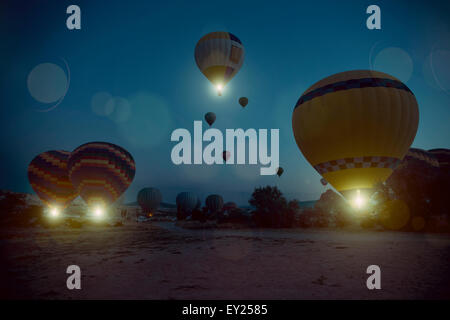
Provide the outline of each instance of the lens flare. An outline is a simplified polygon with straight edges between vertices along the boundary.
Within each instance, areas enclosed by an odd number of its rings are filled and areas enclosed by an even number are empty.
[[[353,197],[352,204],[356,209],[360,209],[365,206],[366,202],[366,199],[361,195],[360,190],[357,190],[357,194],[354,199]]]
[[[219,97],[220,96],[222,95],[223,87],[223,85],[221,84],[217,84],[216,87]]]
[[[97,218],[102,218],[104,214],[104,211],[102,207],[98,206],[94,208],[94,216]]]
[[[58,217],[60,214],[60,210],[56,207],[54,207],[50,209],[50,216],[54,218]]]

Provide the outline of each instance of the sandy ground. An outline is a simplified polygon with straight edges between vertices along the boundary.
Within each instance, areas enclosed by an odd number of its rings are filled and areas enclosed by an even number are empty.
[[[179,228],[168,222],[134,224],[118,227],[90,227],[77,230],[69,228],[0,230],[0,280],[1,298],[62,299],[424,299],[450,299],[450,236],[446,235],[379,232],[352,232],[321,230],[187,230]],[[82,274],[82,290],[68,290],[66,286],[66,267],[72,264],[80,266]],[[381,266],[381,290],[368,290],[366,286],[366,267],[372,264]]]

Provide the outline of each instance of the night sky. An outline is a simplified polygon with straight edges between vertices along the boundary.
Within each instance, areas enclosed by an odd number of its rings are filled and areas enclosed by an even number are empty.
[[[150,186],[160,188],[165,202],[173,202],[179,191],[195,191],[203,200],[208,193],[221,193],[225,200],[245,204],[255,186],[277,185],[287,197],[302,200],[317,199],[325,189],[320,183],[320,177],[305,159],[297,147],[292,131],[291,118],[296,101],[309,86],[328,75],[354,69],[374,69],[397,76],[413,91],[419,104],[420,120],[413,148],[450,148],[450,1],[444,1],[258,1],[157,1],[37,1],[7,0],[0,3],[0,107],[1,152],[0,173],[0,188],[21,192],[33,192],[27,180],[27,166],[34,156],[44,151],[57,149],[72,150],[81,144],[91,141],[106,141],[120,145],[132,154],[136,162],[136,176],[126,195],[127,201],[133,201],[140,188]],[[176,143],[170,141],[170,135],[176,128],[186,128],[193,133],[193,120],[202,120],[209,110],[217,114],[215,126],[224,133],[226,128],[280,128],[280,164],[284,169],[283,177],[259,175],[260,165],[173,165],[170,158],[171,150]],[[204,34],[215,31],[228,31],[238,36],[247,50],[243,67],[226,88],[222,97],[217,96],[208,80],[199,71],[194,59],[194,47]],[[65,60],[70,68],[70,85],[66,95],[57,107],[47,112],[41,111],[55,104],[38,102],[30,93],[27,78],[34,67],[42,63],[54,63],[66,71]],[[381,7],[381,30],[367,30],[365,9],[372,3]],[[81,30],[68,30],[66,26],[66,7],[75,3],[81,7]],[[98,103],[99,92],[109,93],[115,104],[115,110],[105,117]],[[249,97],[249,105],[243,110],[236,101],[242,96]]]

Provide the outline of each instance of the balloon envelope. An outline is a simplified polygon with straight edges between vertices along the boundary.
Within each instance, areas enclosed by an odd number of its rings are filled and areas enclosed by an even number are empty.
[[[197,65],[200,70],[209,80],[214,86],[222,88],[233,78],[242,66],[244,58],[244,48],[241,41],[234,35],[228,32],[212,32],[202,37],[198,42],[195,48],[195,54],[194,54]]]
[[[220,211],[223,207],[224,203],[223,199],[220,195],[214,194],[212,194],[207,197],[205,201],[206,207],[208,208],[209,212],[215,212]]]
[[[196,194],[195,194],[191,192],[182,192],[177,195],[176,200],[177,207],[183,211],[187,213],[189,213],[197,207],[197,205],[201,205],[199,203],[199,199]]]
[[[239,98],[239,104],[243,107],[245,107],[248,103],[248,98],[244,97],[240,97],[242,98]]]
[[[284,170],[282,167],[279,167],[277,170],[277,174],[279,177],[283,174]]]
[[[226,162],[230,157],[231,153],[228,151],[223,151],[222,156],[224,161]]]
[[[71,152],[58,150],[44,152],[35,157],[30,163],[28,167],[28,179],[33,189],[42,201],[47,205],[52,206],[56,206],[63,209],[78,195],[75,189],[72,185],[69,179],[68,168],[68,160]]]
[[[397,79],[385,73],[367,70],[359,70],[335,74],[318,82],[305,91],[295,106],[292,119],[292,125],[295,139],[300,150],[313,167],[335,188],[346,197],[357,190],[371,190],[377,182],[384,182],[405,155],[414,139],[417,130],[419,117],[417,101],[409,88]]]
[[[162,200],[162,195],[160,191],[158,189],[149,187],[151,188],[145,188],[139,191],[138,195],[137,196],[137,201],[140,206],[145,213],[154,213],[154,212],[159,206]]]
[[[72,183],[83,199],[89,204],[97,202],[109,205],[115,201],[130,185],[135,175],[135,163],[133,158],[129,152],[122,148],[111,143],[103,142],[91,142],[82,145],[75,149],[70,156],[68,165],[69,171],[69,177]]]
[[[207,123],[211,126],[215,121],[216,120],[216,116],[213,112],[209,112],[205,114],[205,119]]]
[[[439,167],[439,162],[438,160],[432,152],[429,152],[422,149],[414,148],[410,148],[407,153],[405,157],[406,160],[410,159],[414,159],[426,162],[430,165],[435,167]]]

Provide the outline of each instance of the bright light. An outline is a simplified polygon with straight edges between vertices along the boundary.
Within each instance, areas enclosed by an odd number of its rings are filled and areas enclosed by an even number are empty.
[[[104,212],[104,211],[101,207],[97,206],[99,207],[95,207],[94,212],[94,216],[97,218],[101,218],[103,216]]]
[[[50,214],[51,216],[56,218],[57,217],[59,216],[60,212],[60,210],[56,207],[54,207],[50,209]]]
[[[222,94],[223,89],[223,85],[222,84],[218,84],[217,83],[216,88],[218,92],[218,95],[221,96]]]
[[[352,203],[355,208],[360,209],[365,205],[366,201],[364,197],[360,195],[360,190],[357,190],[357,194],[355,198],[353,199]]]

